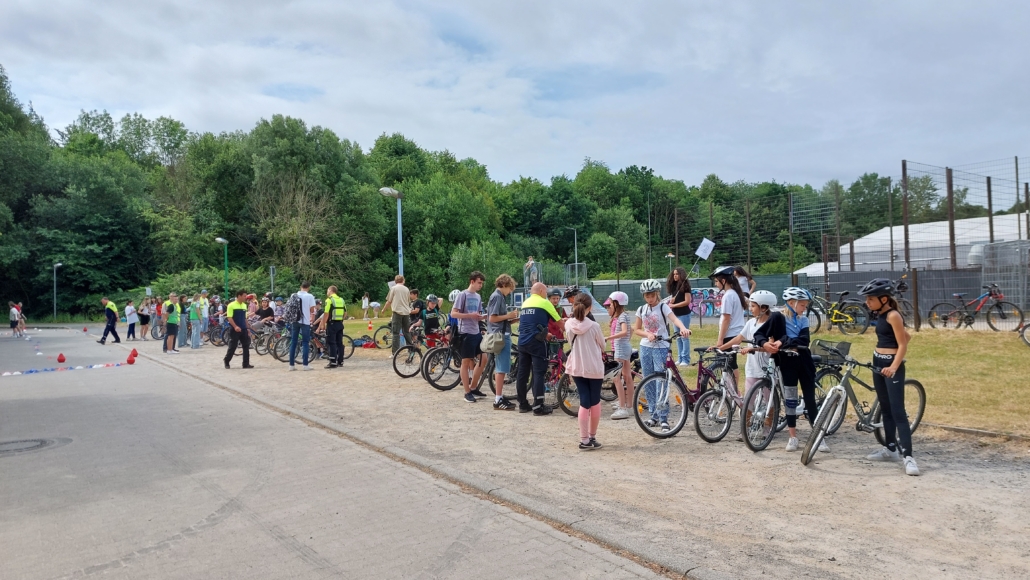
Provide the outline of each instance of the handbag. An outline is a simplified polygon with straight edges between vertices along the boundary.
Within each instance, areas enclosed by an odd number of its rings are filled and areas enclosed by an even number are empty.
[[[482,352],[495,355],[500,354],[504,347],[504,343],[505,335],[501,332],[493,332],[491,333],[486,333],[483,338],[480,347]]]

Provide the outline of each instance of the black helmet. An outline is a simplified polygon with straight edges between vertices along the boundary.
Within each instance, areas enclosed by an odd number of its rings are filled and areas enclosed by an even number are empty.
[[[547,292],[548,297],[552,296],[556,296],[561,297],[563,294],[562,290],[557,288],[553,288],[548,290],[548,294]]]
[[[724,277],[734,277],[734,268],[731,266],[720,266],[713,271],[707,278]]]
[[[876,297],[883,296],[893,296],[894,292],[893,284],[889,279],[881,278],[871,280],[859,290],[859,295],[864,296],[872,296]]]

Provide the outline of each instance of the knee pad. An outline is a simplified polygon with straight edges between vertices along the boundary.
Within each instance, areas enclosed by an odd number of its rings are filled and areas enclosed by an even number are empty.
[[[796,409],[798,405],[798,390],[797,386],[784,386],[784,401],[787,415],[796,415]]]

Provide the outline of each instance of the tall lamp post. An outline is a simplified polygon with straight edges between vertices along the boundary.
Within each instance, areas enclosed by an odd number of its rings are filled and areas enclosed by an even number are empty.
[[[669,270],[671,273],[672,269],[671,262],[672,264],[672,259],[676,257],[674,253],[669,252],[665,257],[669,259]]]
[[[228,242],[225,238],[218,237],[214,240],[223,246],[224,264],[224,282],[225,292],[224,296],[227,301],[229,296],[228,279],[228,261],[227,248]]]
[[[574,233],[574,256],[576,275],[575,273],[576,286],[578,286],[578,233],[576,228],[565,226],[565,229],[572,230]]]
[[[398,260],[398,266],[399,274],[403,276],[404,274],[403,252],[402,231],[402,216],[401,201],[403,194],[395,189],[388,187],[382,187],[379,191],[384,197],[391,197],[396,199],[397,215]]]
[[[56,275],[57,269],[63,265],[62,263],[55,263],[53,266],[53,279],[54,285],[53,308],[53,321],[56,322],[57,304],[57,300],[56,296],[57,290],[57,284]]]

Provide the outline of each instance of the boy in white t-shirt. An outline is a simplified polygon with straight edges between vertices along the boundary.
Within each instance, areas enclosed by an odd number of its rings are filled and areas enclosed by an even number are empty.
[[[777,305],[777,299],[774,293],[763,290],[757,290],[751,296],[748,302],[752,317],[747,320],[740,334],[722,345],[722,350],[727,350],[744,341],[751,343],[754,339],[755,331],[769,319],[770,309]],[[762,350],[756,348],[748,347],[740,350],[748,355],[745,366],[745,392],[760,379],[764,378],[770,355]]]

